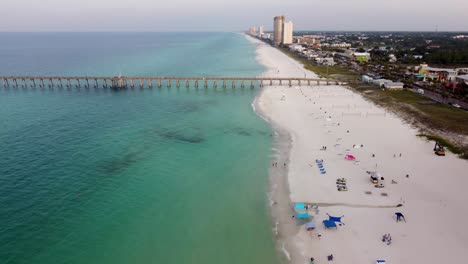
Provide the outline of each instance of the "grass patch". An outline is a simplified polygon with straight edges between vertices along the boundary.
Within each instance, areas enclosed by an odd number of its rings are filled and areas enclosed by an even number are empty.
[[[438,142],[440,145],[446,148],[455,154],[463,154],[463,150],[460,148],[450,143],[450,142],[443,138],[436,135],[424,134],[420,134],[416,135],[419,137],[423,137],[430,141]]]
[[[417,109],[419,113],[412,112],[415,116],[419,121],[423,122],[430,127],[440,130],[464,135],[468,135],[468,112],[445,104],[437,103],[427,104],[428,99],[416,93],[407,90],[395,91],[383,91],[380,89],[376,89],[374,99],[383,104],[392,104],[397,103],[402,104],[407,104]],[[403,107],[401,110],[405,110]]]

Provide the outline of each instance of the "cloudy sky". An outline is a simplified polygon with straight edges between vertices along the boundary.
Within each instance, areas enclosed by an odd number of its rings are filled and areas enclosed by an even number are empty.
[[[468,31],[468,0],[446,0],[442,1],[428,0],[168,0],[164,1],[160,0],[1,0],[0,17],[0,31],[238,31],[246,29],[251,25],[264,25],[267,30],[272,28],[272,17],[276,15],[285,15],[294,22],[295,30],[377,30],[434,31],[437,25],[440,31]]]

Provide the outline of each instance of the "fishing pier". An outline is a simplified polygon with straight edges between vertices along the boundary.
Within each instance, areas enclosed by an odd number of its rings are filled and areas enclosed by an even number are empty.
[[[305,85],[309,86],[332,85],[339,85],[344,83],[329,79],[305,78],[283,78],[255,77],[251,78],[247,77],[130,77],[126,76],[104,77],[76,76],[71,77],[61,76],[0,76],[0,86],[7,88],[29,88],[27,87],[36,88],[99,88],[108,88],[116,90],[132,88],[151,88],[156,87],[160,88],[164,86],[169,87],[174,86],[178,88],[185,86],[186,88],[202,86],[207,89],[210,85],[214,88],[220,87],[225,88],[229,87],[234,88],[238,87],[243,88],[247,87],[254,88],[257,84],[259,87],[270,86],[298,86]]]

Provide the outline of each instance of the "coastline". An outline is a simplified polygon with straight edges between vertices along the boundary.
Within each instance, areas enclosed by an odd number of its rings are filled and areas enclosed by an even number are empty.
[[[300,229],[300,225],[290,221],[291,217],[291,207],[292,201],[290,197],[291,193],[288,182],[288,171],[290,160],[290,154],[293,142],[292,136],[289,131],[273,120],[262,108],[259,103],[259,100],[262,96],[265,90],[261,89],[252,103],[252,107],[255,113],[271,126],[273,133],[273,144],[271,156],[272,165],[269,171],[269,178],[268,207],[272,220],[272,232],[274,236],[279,257],[283,263],[298,263],[302,262],[297,257],[301,255],[298,248],[293,246],[291,241],[294,236]],[[276,69],[268,65],[268,63],[262,61],[262,57],[258,52],[258,46],[257,51],[256,59],[258,63],[266,67],[266,70],[258,77],[273,76]],[[259,42],[247,35],[243,34],[249,42],[255,45],[260,43],[261,46],[266,44]],[[278,167],[273,166],[274,162],[278,162]],[[298,63],[298,67],[302,66]]]
[[[468,210],[463,203],[468,197],[462,189],[468,182],[467,178],[461,177],[468,168],[467,163],[449,152],[444,158],[435,156],[432,151],[433,144],[416,137],[418,131],[402,121],[399,117],[366,100],[361,96],[341,86],[299,87],[274,87],[263,87],[253,104],[254,111],[271,125],[275,133],[273,162],[288,163],[284,169],[280,166],[270,168],[270,189],[271,211],[276,232],[277,247],[289,263],[306,263],[311,256],[321,263],[325,263],[329,254],[335,255],[334,263],[373,263],[377,259],[384,259],[393,263],[426,263],[455,262],[468,257],[466,252],[468,232],[457,230],[455,221],[447,218],[455,214],[459,217],[468,216]],[[315,75],[303,68],[300,64],[279,51],[253,38],[246,36],[257,48],[257,61],[268,68],[261,76],[288,76]],[[312,214],[318,228],[310,233],[305,230],[304,224],[292,219],[292,205],[295,201],[320,205],[320,213]],[[337,231],[324,229],[321,222],[328,218],[327,214],[338,216],[345,215],[346,225],[339,226]],[[370,184],[366,170],[377,170],[386,176],[385,189],[378,189]],[[335,179],[343,177],[349,181],[347,193],[336,191]],[[323,159],[327,172],[326,176],[319,174],[314,159]],[[392,216],[399,211],[403,212],[411,221],[399,224]],[[394,238],[392,245],[388,246],[380,241],[382,234],[391,233]],[[345,152],[357,155],[358,161],[350,162],[343,159]],[[444,231],[433,231],[433,227],[443,225]],[[321,151],[320,146],[327,146],[329,151]],[[450,248],[442,253],[439,248]],[[354,148],[356,144],[364,148]]]

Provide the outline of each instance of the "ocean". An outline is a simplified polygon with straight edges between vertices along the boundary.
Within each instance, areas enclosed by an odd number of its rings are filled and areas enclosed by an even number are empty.
[[[272,144],[272,129],[252,111],[251,104],[259,89],[173,88],[149,88],[120,91],[84,89],[0,88],[0,263],[201,263],[205,264],[264,263],[280,263],[275,247],[267,204],[268,176]],[[240,34],[232,33],[0,33],[0,75],[38,75],[129,76],[256,76],[264,70],[255,60],[255,47]]]

